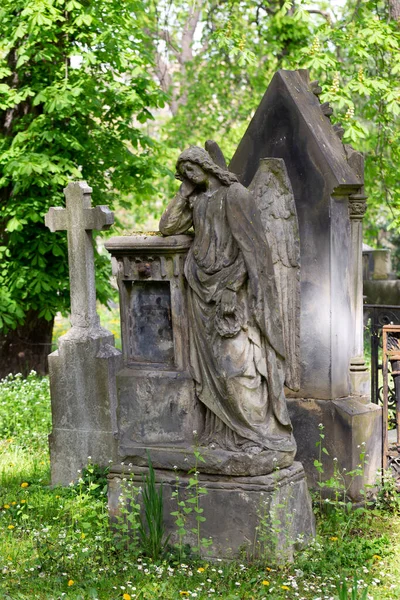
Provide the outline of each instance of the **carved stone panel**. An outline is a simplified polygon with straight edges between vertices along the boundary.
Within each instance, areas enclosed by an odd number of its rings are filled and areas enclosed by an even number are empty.
[[[124,281],[123,284],[126,289],[125,293],[128,300],[127,314],[128,342],[127,354],[129,359],[140,362],[160,363],[174,365],[174,344],[172,324],[170,283],[166,281]]]

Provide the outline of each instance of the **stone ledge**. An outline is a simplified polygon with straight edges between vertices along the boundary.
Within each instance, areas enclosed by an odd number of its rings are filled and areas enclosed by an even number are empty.
[[[231,452],[219,449],[197,448],[206,462],[196,461],[192,448],[147,447],[139,446],[133,449],[132,445],[125,447],[120,443],[119,451],[122,456],[127,456],[124,460],[133,465],[144,467],[148,464],[147,451],[150,455],[154,468],[173,470],[175,466],[180,471],[186,471],[196,467],[201,473],[214,474],[221,476],[245,477],[266,476],[276,469],[287,469],[293,462],[295,452],[263,451],[258,454],[252,454],[241,451]]]
[[[190,248],[194,236],[185,234],[169,236],[162,236],[153,232],[124,236],[119,236],[113,237],[106,241],[105,247],[112,255],[125,254],[139,250],[147,250],[153,253],[171,251],[175,253],[180,251],[185,252]]]

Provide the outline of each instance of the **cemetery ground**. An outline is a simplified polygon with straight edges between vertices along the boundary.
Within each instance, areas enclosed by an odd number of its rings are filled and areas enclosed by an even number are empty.
[[[31,374],[27,379],[11,376],[0,383],[0,526],[1,530],[0,561],[0,597],[5,600],[40,599],[95,599],[104,600],[204,598],[245,599],[348,599],[364,598],[393,600],[400,597],[400,520],[396,496],[387,488],[382,491],[377,505],[346,512],[339,502],[323,503],[325,510],[317,515],[318,534],[313,544],[296,555],[294,564],[279,567],[270,562],[267,555],[261,560],[226,563],[188,555],[181,556],[175,548],[163,559],[155,561],[141,554],[140,549],[126,543],[120,544],[109,528],[104,476],[91,465],[81,474],[80,482],[65,488],[51,488],[47,438],[51,425],[48,379]],[[343,592],[343,583],[350,589],[357,580],[357,593]],[[317,498],[315,504],[317,513],[319,504]],[[342,586],[341,594],[337,588],[338,584]]]

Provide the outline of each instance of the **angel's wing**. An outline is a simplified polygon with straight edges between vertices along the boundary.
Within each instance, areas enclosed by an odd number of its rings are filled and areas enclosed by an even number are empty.
[[[219,146],[215,141],[211,140],[207,140],[205,144],[205,149],[209,154],[214,162],[223,169],[227,169],[227,165],[222,151]]]
[[[260,161],[260,165],[249,187],[255,199],[260,212],[267,239],[271,250],[280,304],[286,354],[286,386],[292,390],[297,391],[300,387],[299,364],[300,312],[300,249],[298,223],[294,197],[291,185],[283,158],[267,158]]]

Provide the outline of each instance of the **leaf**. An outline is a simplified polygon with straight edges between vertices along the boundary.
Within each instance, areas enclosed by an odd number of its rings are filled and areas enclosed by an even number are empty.
[[[24,54],[21,54],[18,59],[17,61],[16,68],[18,68],[22,66],[24,64],[29,61],[29,56]]]
[[[69,0],[66,5],[66,10],[71,12],[72,11],[75,9],[79,9],[78,10],[82,8],[82,4],[81,4],[75,0]]]
[[[16,217],[14,217],[8,221],[6,227],[7,231],[11,232],[15,231],[19,231],[22,229],[23,225],[21,221]]]

